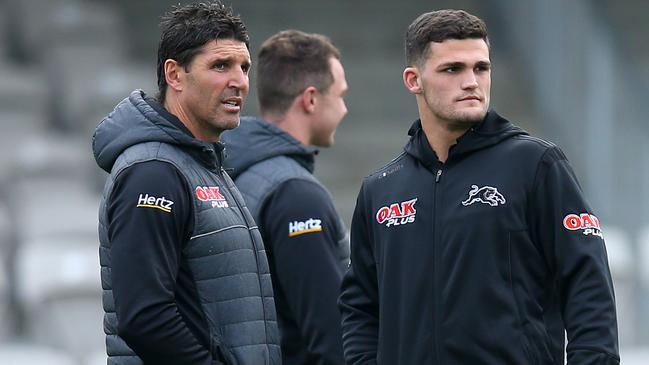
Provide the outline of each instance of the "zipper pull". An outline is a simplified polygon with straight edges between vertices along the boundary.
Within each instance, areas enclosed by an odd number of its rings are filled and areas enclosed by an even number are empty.
[[[442,174],[442,169],[439,169],[437,172],[435,180],[436,183],[438,183]]]

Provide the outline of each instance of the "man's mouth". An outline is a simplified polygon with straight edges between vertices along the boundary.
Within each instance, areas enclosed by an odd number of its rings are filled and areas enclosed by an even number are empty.
[[[472,100],[481,101],[481,98],[479,96],[473,95],[467,95],[469,96],[465,96],[459,99],[459,101],[463,101]]]
[[[227,109],[234,111],[238,111],[241,109],[242,103],[242,98],[238,97],[232,97],[222,100],[222,104],[226,106],[226,110]]]

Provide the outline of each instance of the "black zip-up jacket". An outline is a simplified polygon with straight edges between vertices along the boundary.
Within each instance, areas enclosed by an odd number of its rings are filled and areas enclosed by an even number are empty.
[[[482,123],[465,133],[451,149],[446,163],[440,163],[428,142],[418,120],[412,127],[404,153],[364,180],[353,217],[351,233],[351,265],[345,277],[339,302],[342,313],[343,339],[346,360],[349,365],[383,365],[564,364],[564,327],[568,338],[567,354],[568,364],[618,364],[617,327],[613,289],[599,221],[585,201],[580,186],[563,153],[554,145],[529,135],[491,111]]]

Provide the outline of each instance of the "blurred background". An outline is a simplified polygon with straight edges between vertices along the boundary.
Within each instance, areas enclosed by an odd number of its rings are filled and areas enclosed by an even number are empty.
[[[362,178],[399,154],[407,138],[407,129],[418,116],[415,102],[402,85],[401,74],[404,67],[403,34],[412,20],[425,11],[450,7],[465,9],[485,19],[490,31],[493,67],[492,104],[495,109],[530,132],[559,144],[567,154],[595,211],[603,225],[616,292],[623,364],[649,364],[649,124],[649,42],[648,2],[643,0],[542,0],[368,1],[332,0],[241,0],[231,3],[250,29],[253,60],[252,90],[244,114],[257,114],[253,61],[262,41],[277,31],[290,28],[326,34],[340,47],[350,89],[346,99],[349,112],[338,130],[335,147],[321,151],[315,171],[332,193],[341,215],[348,225]],[[96,221],[101,187],[106,177],[93,162],[90,145],[93,128],[135,87],[154,93],[159,16],[178,0],[1,0],[0,13],[0,364],[105,365]]]

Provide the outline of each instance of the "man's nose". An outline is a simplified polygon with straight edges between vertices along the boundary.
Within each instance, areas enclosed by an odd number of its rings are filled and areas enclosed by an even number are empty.
[[[464,89],[474,89],[478,87],[479,86],[478,81],[478,79],[474,71],[469,71],[463,80],[462,87]]]
[[[232,71],[232,73],[227,87],[240,89],[247,90],[249,85],[249,79],[248,75],[245,71],[240,68],[237,68]]]

